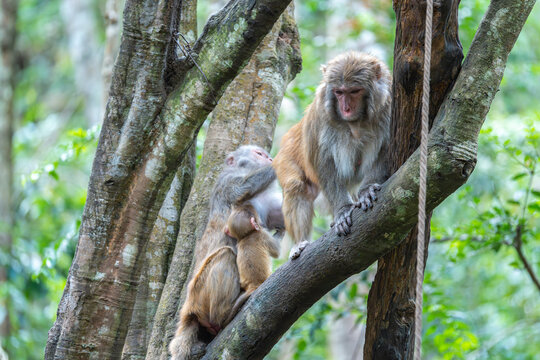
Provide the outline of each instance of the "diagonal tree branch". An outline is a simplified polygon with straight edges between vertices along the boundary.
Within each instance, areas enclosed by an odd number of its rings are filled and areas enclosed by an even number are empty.
[[[284,264],[256,291],[230,325],[220,333],[209,346],[204,359],[262,358],[300,315],[325,293],[349,276],[363,270],[400,242],[413,225],[417,216],[418,152],[417,150],[398,171],[384,184],[379,201],[371,212],[363,213],[359,210],[353,211],[353,226],[351,235],[339,238],[330,231],[306,248],[299,259]],[[438,112],[429,140],[427,209],[431,211],[443,200],[465,182],[475,166],[478,134],[500,83],[508,56],[536,0],[517,1],[511,0],[493,0],[480,26],[455,85]]]

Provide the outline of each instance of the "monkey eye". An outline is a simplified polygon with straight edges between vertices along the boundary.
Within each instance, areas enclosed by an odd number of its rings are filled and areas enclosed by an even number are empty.
[[[335,94],[338,95],[343,95],[343,91],[341,90],[335,90]]]
[[[363,89],[355,89],[351,91],[351,94],[356,94],[360,93]]]

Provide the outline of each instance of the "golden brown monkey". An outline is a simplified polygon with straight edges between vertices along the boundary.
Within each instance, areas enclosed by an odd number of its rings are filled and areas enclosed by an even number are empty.
[[[270,276],[272,271],[271,264],[271,257],[277,258],[279,255],[279,244],[278,240],[273,238],[271,234],[261,227],[261,220],[255,208],[250,203],[247,203],[233,207],[224,232],[237,240],[237,256],[236,260],[240,278],[240,284],[244,292],[237,300],[232,310],[230,320],[234,317],[239,309],[254,291]]]
[[[195,260],[194,275],[189,284],[186,299],[180,312],[180,317],[176,334],[169,347],[173,360],[190,358],[191,354],[200,352],[205,349],[206,344],[201,335],[214,336],[228,323],[234,305],[241,293],[240,283],[236,255],[236,240],[225,234],[224,230],[233,204],[251,204],[260,216],[259,224],[271,230],[283,228],[283,218],[281,212],[281,195],[274,190],[275,173],[271,165],[272,159],[266,151],[257,146],[245,145],[228,155],[225,161],[225,167],[214,186],[210,200],[209,221],[204,233],[195,250]]]
[[[297,245],[291,251],[291,258],[298,257],[310,238],[314,213],[313,203],[321,191],[331,206],[334,218],[333,226],[339,236],[349,234],[352,223],[351,214],[354,205],[366,211],[372,207],[377,198],[376,191],[380,190],[380,184],[388,178],[387,170],[383,159],[388,146],[391,103],[391,76],[385,64],[373,56],[356,52],[350,52],[338,56],[322,67],[323,79],[316,92],[314,101],[309,105],[303,118],[284,135],[280,149],[273,163],[279,181],[283,189],[283,212],[286,230]]]

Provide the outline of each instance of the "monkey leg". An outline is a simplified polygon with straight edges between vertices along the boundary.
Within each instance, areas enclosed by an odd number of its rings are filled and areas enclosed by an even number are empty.
[[[339,210],[335,218],[335,221],[331,223],[331,227],[334,228],[338,236],[342,236],[347,235],[351,232],[352,220],[352,212],[356,205],[356,203],[346,205]]]
[[[171,360],[185,360],[190,358],[196,354],[201,353],[205,350],[206,346],[204,343],[198,340],[199,323],[194,315],[189,315],[181,314],[181,316],[177,331],[169,346],[169,351],[171,354]]]
[[[285,226],[288,233],[295,243],[295,245],[291,251],[290,256],[293,259],[298,257],[310,241],[312,229],[312,221],[314,214],[314,209],[312,196],[309,196],[308,191],[287,191],[284,187],[283,215],[284,213]]]
[[[227,321],[227,325],[233,319],[250,296],[257,287],[252,287],[250,286],[245,292],[238,297],[232,309],[229,317]]]

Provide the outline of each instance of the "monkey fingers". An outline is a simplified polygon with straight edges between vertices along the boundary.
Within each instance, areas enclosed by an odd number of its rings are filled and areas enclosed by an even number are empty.
[[[370,185],[364,190],[359,192],[358,200],[355,204],[356,207],[361,208],[364,212],[372,208],[374,203],[377,199],[376,191],[380,191],[381,185],[375,183]]]
[[[356,206],[356,204],[350,204],[352,205],[347,205],[342,208],[339,212],[334,222],[331,226],[335,229],[338,236],[342,236],[350,234],[352,223],[352,211]]]
[[[299,257],[301,253],[306,247],[309,243],[308,241],[302,241],[294,246],[291,250],[289,256],[290,259],[293,260]]]

